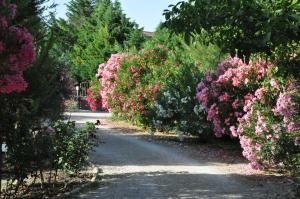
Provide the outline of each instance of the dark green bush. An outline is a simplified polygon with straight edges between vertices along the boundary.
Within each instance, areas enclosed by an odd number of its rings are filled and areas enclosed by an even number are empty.
[[[76,174],[86,166],[88,165],[88,156],[91,150],[96,144],[95,126],[91,123],[88,123],[82,128],[75,127],[75,122],[68,122],[58,121],[51,127],[45,127],[28,130],[28,128],[24,124],[19,126],[16,130],[12,132],[10,137],[6,139],[8,150],[5,157],[5,167],[8,174],[6,179],[9,186],[6,187],[4,195],[7,197],[12,197],[12,193],[18,193],[20,187],[27,187],[31,183],[36,183],[32,179],[40,179],[42,185],[46,183],[50,184],[55,182],[58,171],[62,171],[67,175]],[[26,180],[31,177],[31,182]],[[45,176],[46,172],[50,175]]]

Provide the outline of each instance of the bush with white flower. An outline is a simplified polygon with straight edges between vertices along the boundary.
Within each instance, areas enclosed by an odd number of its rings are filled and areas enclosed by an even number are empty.
[[[176,131],[179,135],[186,134],[190,134],[197,135],[202,137],[210,133],[209,129],[210,125],[206,121],[206,113],[204,107],[198,103],[195,97],[196,91],[196,86],[201,77],[198,67],[187,65],[181,65],[177,72],[172,75],[167,79],[165,87],[161,91],[156,99],[152,112],[152,124],[153,128],[162,131]]]

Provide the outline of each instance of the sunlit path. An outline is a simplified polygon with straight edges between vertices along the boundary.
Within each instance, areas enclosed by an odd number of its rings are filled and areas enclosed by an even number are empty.
[[[231,173],[220,170],[217,163],[197,160],[173,147],[169,147],[154,143],[140,138],[113,128],[103,124],[98,131],[99,136],[104,143],[99,145],[95,150],[91,157],[91,161],[104,170],[100,187],[78,195],[77,198],[177,198],[214,198],[218,199],[223,198],[272,198],[279,196],[279,198],[284,198],[284,194],[283,187],[274,185],[278,191],[272,190],[267,183],[263,185],[251,182],[247,177],[242,178],[237,174],[233,172]],[[88,120],[93,121],[101,116],[101,114],[86,114],[76,113],[77,121]]]

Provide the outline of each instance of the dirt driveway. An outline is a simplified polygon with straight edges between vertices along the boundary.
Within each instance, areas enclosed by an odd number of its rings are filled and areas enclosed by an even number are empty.
[[[121,198],[140,199],[149,198],[204,198],[216,199],[235,198],[249,199],[260,198],[293,198],[294,186],[290,183],[283,182],[281,177],[254,176],[250,175],[246,176],[241,174],[233,169],[223,169],[232,165],[210,161],[192,154],[175,145],[171,145],[150,141],[144,137],[137,134],[131,134],[109,124],[103,124],[98,131],[99,135],[103,142],[95,150],[91,155],[91,161],[103,169],[103,180],[100,186],[96,188],[80,194],[75,197],[84,199],[99,198],[107,199],[114,198],[118,199]],[[89,120],[94,121],[100,116],[94,115],[82,115],[78,114],[71,119],[81,121]],[[101,119],[105,122],[106,115],[101,115]]]

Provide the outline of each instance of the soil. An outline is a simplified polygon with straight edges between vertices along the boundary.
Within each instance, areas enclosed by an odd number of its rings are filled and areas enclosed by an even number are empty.
[[[42,186],[40,179],[36,179],[36,183],[34,183],[34,185],[24,187],[19,190],[19,195],[13,197],[17,198],[24,199],[31,199],[50,198],[58,195],[59,194],[65,193],[75,189],[76,188],[81,186],[84,184],[88,183],[93,176],[93,174],[85,172],[82,172],[72,176],[68,176],[64,174],[61,172],[58,173],[57,178],[55,183],[52,178],[52,183],[48,183],[47,178],[48,180],[48,171],[43,173],[45,181]],[[27,177],[29,178],[25,181],[29,184],[32,184],[33,178],[31,177]],[[6,198],[12,198],[12,196],[6,196]],[[5,198],[5,194],[1,194],[3,195],[1,196]]]

